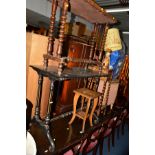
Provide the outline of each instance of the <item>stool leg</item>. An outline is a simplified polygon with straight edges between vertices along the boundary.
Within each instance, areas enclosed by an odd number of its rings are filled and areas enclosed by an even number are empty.
[[[80,95],[79,94],[75,94],[74,97],[73,110],[73,114],[71,120],[70,119],[69,124],[72,124],[75,118],[76,114],[76,108],[78,99]]]
[[[87,104],[85,116],[83,120],[82,131],[83,133],[85,128],[85,123],[87,118],[90,105],[90,101],[92,100],[89,99]]]
[[[90,123],[90,126],[93,126],[92,122],[92,118],[97,105],[98,99],[99,98],[95,98],[94,100],[93,107],[91,111],[89,119]]]
[[[83,108],[83,106],[85,98],[83,96],[82,98],[81,107],[81,111]]]
[[[85,125],[86,118],[85,120],[84,118],[82,125],[82,129],[81,133],[84,133]]]

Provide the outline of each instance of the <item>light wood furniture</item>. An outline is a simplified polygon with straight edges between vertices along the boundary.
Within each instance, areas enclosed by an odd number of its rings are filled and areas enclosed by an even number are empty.
[[[92,119],[94,112],[98,102],[98,98],[101,94],[97,92],[90,90],[86,88],[79,88],[81,89],[74,90],[75,96],[74,94],[73,109],[73,114],[71,119],[69,123],[70,124],[74,123],[73,122],[76,117],[76,116],[83,120],[82,129],[81,133],[83,133],[85,128],[85,124],[87,117],[89,117],[90,125],[91,126],[93,126]],[[81,110],[79,111],[77,111],[76,107],[77,109],[78,100],[81,95],[83,98],[81,106]],[[84,101],[86,98],[86,105],[87,103],[86,109],[84,112],[83,107]],[[89,108],[90,108],[91,101],[93,101],[93,106],[89,115],[88,111],[89,113]]]

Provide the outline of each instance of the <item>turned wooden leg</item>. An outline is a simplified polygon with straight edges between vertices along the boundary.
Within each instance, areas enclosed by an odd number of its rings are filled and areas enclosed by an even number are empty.
[[[82,128],[81,133],[84,133],[85,127],[85,123],[86,119],[84,119],[82,124]]]
[[[108,154],[110,151],[110,134],[108,137]]]
[[[50,90],[49,98],[48,102],[47,113],[45,119],[45,124],[48,125],[50,121],[51,109],[51,107],[53,103],[53,96],[54,82],[56,81],[52,80],[51,79]]]
[[[54,30],[55,26],[54,27],[55,23],[55,19],[56,13],[58,2],[57,0],[52,0],[51,12],[50,23],[49,31],[48,36],[48,41],[47,52],[49,55],[53,55],[53,51],[54,41],[54,32],[55,28]]]
[[[41,75],[39,75],[38,83],[38,87],[36,100],[35,111],[35,116],[33,116],[37,119],[41,118],[40,117],[40,108],[41,98],[42,90],[43,76]]]
[[[66,22],[67,17],[67,13],[69,5],[69,1],[67,0],[63,0],[62,3],[63,1],[62,12],[60,20],[60,24],[59,35],[59,43],[57,51],[57,57],[61,58],[62,51],[62,47],[64,39],[65,24]]]
[[[83,108],[85,98],[83,97],[82,96],[81,107],[81,111]]]
[[[85,115],[83,121],[82,130],[82,134],[84,132],[86,119],[87,119],[89,109],[91,100],[89,99],[87,103],[87,105]]]
[[[98,98],[95,98],[94,100],[93,107],[91,111],[89,119],[90,123],[90,126],[93,126],[92,121],[93,115],[96,108],[98,102]]]
[[[103,115],[106,115],[107,109],[107,105],[105,105]]]
[[[70,119],[69,124],[72,124],[76,116],[76,108],[78,99],[80,95],[79,94],[75,94],[74,96],[73,107],[73,114],[71,120]]]

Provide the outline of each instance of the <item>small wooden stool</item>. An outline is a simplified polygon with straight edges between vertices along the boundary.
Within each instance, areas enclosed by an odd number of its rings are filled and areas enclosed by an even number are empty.
[[[93,126],[92,121],[93,114],[97,105],[98,99],[98,98],[101,94],[101,93],[94,91],[91,90],[86,88],[82,88],[72,91],[75,93],[74,97],[73,106],[73,114],[71,119],[69,123],[70,124],[72,124],[76,116],[82,119],[83,121],[82,127],[82,131],[81,131],[83,134],[85,127],[85,123],[88,116],[89,109],[92,98],[94,101],[93,106],[89,117],[90,125],[91,126]],[[78,100],[81,95],[83,98],[81,106],[81,110],[77,112],[76,113],[76,108]],[[84,99],[85,97],[88,101],[87,102],[86,111],[82,111],[83,103],[84,103]]]

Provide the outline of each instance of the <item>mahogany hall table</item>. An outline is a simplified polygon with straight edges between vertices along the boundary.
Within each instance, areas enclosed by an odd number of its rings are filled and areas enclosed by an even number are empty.
[[[50,148],[50,144],[46,136],[44,127],[42,126],[41,128],[40,123],[39,123],[35,120],[36,119],[32,120],[30,127],[30,132],[34,138],[36,143],[37,149],[37,155],[63,155],[63,153],[75,146],[82,141],[81,140],[85,139],[89,132],[95,127],[101,124],[106,124],[108,120],[112,117],[116,116],[116,115],[120,114],[120,110],[118,111],[112,112],[104,116],[100,116],[99,119],[99,121],[94,123],[94,126],[90,128],[89,122],[87,120],[86,123],[86,128],[84,133],[82,134],[80,133],[81,127],[81,126],[82,120],[80,119],[75,119],[74,123],[72,125],[68,125],[68,123],[71,117],[71,114],[65,115],[67,116],[61,115],[59,116],[50,120],[50,126],[49,124],[50,132],[50,133],[55,145],[55,148],[53,152],[52,152]]]
[[[60,151],[61,150],[65,150],[66,146],[70,144],[70,140],[66,141],[66,138],[70,139],[67,137],[71,134],[71,140],[74,141],[74,145],[75,144],[77,140],[79,143],[79,139],[78,134],[81,138],[81,134],[79,133],[80,129],[76,128],[74,129],[77,130],[72,133],[70,133],[72,129],[66,129],[68,125],[69,119],[68,121],[68,117],[63,117],[65,118],[61,119],[61,123],[59,125],[60,120],[59,120],[54,123],[52,123],[51,114],[51,107],[53,103],[53,95],[54,85],[55,81],[60,81],[74,79],[80,78],[84,78],[85,79],[94,77],[99,79],[99,77],[106,77],[110,76],[108,74],[97,71],[93,71],[89,69],[79,68],[65,68],[60,76],[59,74],[58,76],[57,68],[52,66],[49,66],[45,68],[44,66],[29,66],[31,67],[37,72],[39,77],[38,82],[38,87],[36,100],[35,109],[35,114],[33,119],[32,120],[31,125],[32,134],[37,142],[38,141],[40,142],[36,144],[38,145],[37,149],[42,153],[47,153],[49,149],[53,154]],[[44,120],[41,120],[40,115],[40,107],[42,92],[43,77],[48,77],[51,83],[50,84],[50,92],[47,110],[47,112]],[[58,135],[56,136],[56,138],[54,134]],[[40,148],[44,148],[43,150]],[[42,143],[41,145],[39,144]]]

